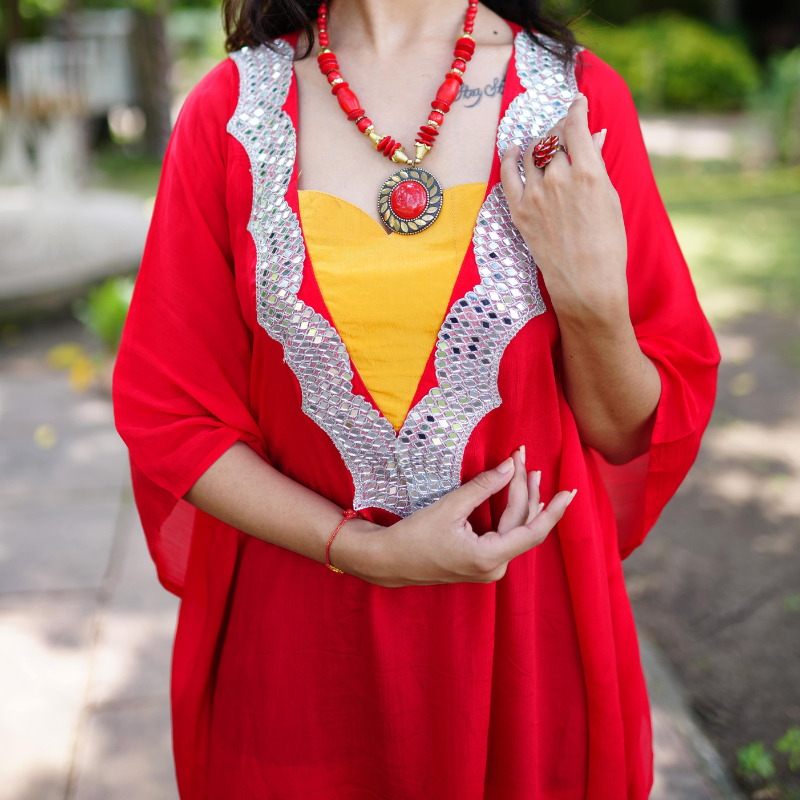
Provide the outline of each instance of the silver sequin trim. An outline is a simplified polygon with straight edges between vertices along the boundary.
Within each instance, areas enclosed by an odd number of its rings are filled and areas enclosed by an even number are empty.
[[[534,262],[512,222],[500,184],[495,187],[481,208],[472,240],[481,282],[451,307],[437,339],[435,365],[438,384],[410,412],[399,434],[363,398],[352,393],[353,375],[347,350],[335,328],[297,297],[302,278],[304,249],[299,222],[284,198],[296,158],[296,137],[291,120],[281,109],[291,85],[292,48],[280,40],[275,48],[244,49],[232,55],[240,74],[240,96],[228,130],[248,152],[253,176],[253,205],[248,228],[255,242],[257,254],[256,275],[258,321],[267,333],[284,347],[284,357],[301,385],[304,412],[330,436],[351,474],[355,488],[353,508],[379,507],[403,517],[424,507],[460,485],[461,462],[468,439],[482,417],[502,402],[496,386],[499,366],[505,347],[530,318],[544,311]],[[502,154],[509,140],[523,145],[535,134],[532,125],[550,127],[567,109],[566,87],[574,94],[576,88],[554,69],[555,59],[520,33],[515,40],[516,66],[526,92],[514,100],[500,126],[497,145]]]
[[[535,44],[529,36],[523,32],[517,35],[515,42],[516,63],[517,73],[522,85],[527,91],[517,96],[510,104],[498,129],[497,146],[501,159],[510,143],[517,144],[524,153],[533,138],[541,137],[561,118],[566,115],[569,106],[578,89],[573,68],[565,72],[563,60]],[[553,41],[543,37],[539,37],[550,46],[558,47]],[[520,169],[524,181],[525,177],[520,157]]]

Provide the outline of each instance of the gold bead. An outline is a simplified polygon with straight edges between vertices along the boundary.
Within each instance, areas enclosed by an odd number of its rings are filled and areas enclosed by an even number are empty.
[[[318,56],[323,54],[332,52],[328,47],[324,47],[319,51]]]
[[[337,78],[330,82],[330,86],[332,87],[344,82],[343,78]]]
[[[417,142],[415,145],[415,156],[414,163],[417,164],[421,162],[424,157],[430,149],[427,145],[423,143]]]
[[[463,76],[464,72],[456,68],[452,68],[450,72],[458,76]]]
[[[385,137],[385,135],[377,134],[372,130],[368,130],[366,133],[373,143],[374,149],[377,149],[379,144]]]
[[[471,34],[463,31],[460,38],[466,38],[470,39],[474,42],[475,41],[475,37]]]
[[[396,150],[391,159],[394,163],[413,164],[413,160],[407,156],[402,147]]]
[[[365,136],[370,136],[370,135],[374,130],[374,129],[373,125],[369,125],[363,132]]]
[[[429,119],[426,121],[426,125],[430,126],[438,130],[440,126],[441,125],[437,122]]]

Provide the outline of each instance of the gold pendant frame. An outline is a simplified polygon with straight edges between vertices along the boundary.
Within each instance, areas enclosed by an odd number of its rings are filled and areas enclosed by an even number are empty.
[[[392,231],[404,235],[410,235],[423,231],[436,221],[441,210],[443,199],[442,189],[437,179],[430,173],[422,169],[414,167],[402,169],[392,174],[384,183],[378,195],[378,207],[379,213],[386,226]],[[392,192],[396,186],[405,181],[413,181],[423,186],[427,194],[427,204],[425,209],[415,218],[407,220],[397,216],[392,209],[390,200]]]

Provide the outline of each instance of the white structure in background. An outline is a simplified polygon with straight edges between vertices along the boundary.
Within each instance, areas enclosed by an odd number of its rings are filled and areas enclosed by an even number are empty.
[[[9,52],[9,112],[1,121],[3,125],[0,164],[0,216],[0,314],[59,307],[85,292],[87,285],[114,274],[132,272],[140,262],[150,216],[149,208],[137,197],[121,193],[80,188],[80,177],[87,158],[88,120],[106,117],[124,132],[141,132],[142,120],[129,108],[136,100],[137,87],[130,44],[135,18],[129,10],[76,13],[69,29],[72,37],[12,42]]]
[[[86,156],[85,120],[90,117],[106,116],[111,109],[130,106],[135,100],[136,86],[129,42],[135,19],[129,10],[83,12],[75,16],[73,27],[74,38],[69,40],[52,38],[13,42],[8,50],[10,112],[3,126],[2,150],[0,154],[0,179],[7,183],[34,183],[52,189],[67,189],[75,186]]]
[[[765,163],[777,156],[774,138],[762,119],[746,114],[712,115],[674,115],[667,117],[640,117],[641,131],[650,156],[675,157],[698,161],[713,160],[738,160],[750,168]]]

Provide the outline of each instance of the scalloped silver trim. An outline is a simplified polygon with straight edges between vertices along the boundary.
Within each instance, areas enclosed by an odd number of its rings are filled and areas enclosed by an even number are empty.
[[[410,411],[399,433],[363,398],[352,393],[352,373],[348,351],[335,328],[297,297],[302,279],[305,252],[299,221],[284,199],[296,157],[296,135],[290,118],[282,109],[291,84],[293,50],[285,41],[277,40],[273,47],[245,48],[231,55],[240,73],[239,101],[227,129],[247,150],[253,177],[253,205],[248,228],[256,247],[256,300],[259,325],[284,348],[284,357],[301,386],[303,411],[330,436],[351,474],[355,488],[353,509],[378,507],[403,517],[424,507],[460,485],[461,462],[468,439],[481,419],[502,402],[497,387],[499,365],[508,342],[529,320],[546,310],[538,287],[537,268],[511,218],[501,186],[496,185],[481,207],[472,240],[481,282],[450,308],[438,336],[434,363],[438,384]],[[525,91],[512,102],[498,129],[497,148],[502,155],[510,140],[523,147],[563,115],[577,86],[556,69],[557,60],[522,33],[515,38],[516,68]]]

